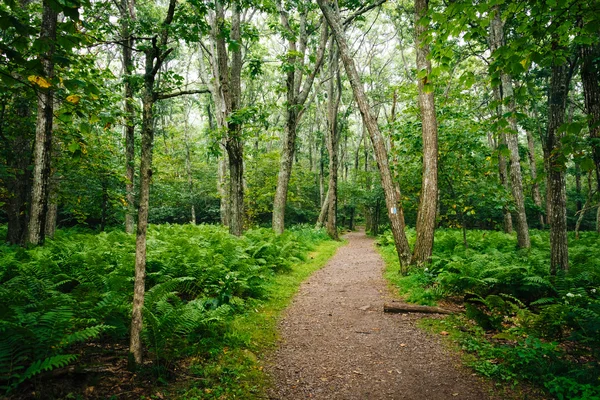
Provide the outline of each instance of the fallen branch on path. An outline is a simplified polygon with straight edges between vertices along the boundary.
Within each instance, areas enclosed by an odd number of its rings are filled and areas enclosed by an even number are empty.
[[[384,304],[384,312],[391,313],[427,313],[434,314],[432,313],[445,314],[452,314],[453,311],[446,309],[438,307],[417,305],[412,304],[400,303],[392,303],[390,304]]]

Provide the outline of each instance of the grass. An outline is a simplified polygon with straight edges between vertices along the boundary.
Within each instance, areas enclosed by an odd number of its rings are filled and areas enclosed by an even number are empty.
[[[327,241],[318,245],[305,261],[294,265],[291,272],[277,275],[266,287],[266,300],[257,303],[254,308],[231,321],[226,329],[224,340],[225,347],[207,359],[190,359],[189,373],[192,379],[172,394],[174,398],[189,399],[263,399],[270,383],[269,378],[264,371],[263,359],[258,356],[269,352],[275,347],[278,338],[277,325],[281,313],[288,305],[302,282],[318,269],[322,268],[344,242]]]

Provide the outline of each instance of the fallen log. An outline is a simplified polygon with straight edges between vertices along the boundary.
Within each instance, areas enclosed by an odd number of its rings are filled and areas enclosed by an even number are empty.
[[[453,311],[446,309],[438,307],[417,305],[412,304],[400,303],[393,303],[391,304],[384,304],[384,312],[391,313],[427,313],[434,314],[432,313],[443,314],[452,314]]]

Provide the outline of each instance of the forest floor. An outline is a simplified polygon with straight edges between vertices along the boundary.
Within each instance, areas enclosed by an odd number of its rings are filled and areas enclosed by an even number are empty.
[[[374,248],[374,241],[360,231],[347,234],[348,244],[340,249],[324,268],[316,272],[304,283],[280,322],[281,341],[278,347],[269,357],[266,368],[273,380],[273,385],[268,394],[270,399],[428,399],[490,399],[491,386],[461,365],[460,357],[447,349],[440,340],[417,327],[418,320],[426,316],[421,314],[383,314],[383,303],[396,299],[383,277],[384,262]]]

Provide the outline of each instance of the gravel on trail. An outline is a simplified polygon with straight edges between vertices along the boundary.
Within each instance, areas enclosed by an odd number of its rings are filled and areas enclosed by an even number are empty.
[[[273,387],[267,392],[270,399],[290,400],[297,399],[427,399],[488,399],[486,385],[460,364],[459,358],[444,348],[439,339],[417,328],[416,322],[426,315],[414,314],[383,314],[383,303],[394,298],[383,277],[384,262],[374,248],[374,241],[362,232],[352,232],[347,235],[348,244],[340,249],[324,268],[316,272],[303,284],[280,322],[280,342],[278,348],[268,357],[266,369],[273,379]]]

